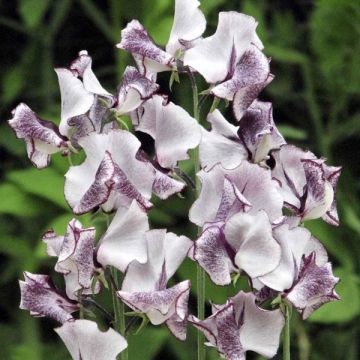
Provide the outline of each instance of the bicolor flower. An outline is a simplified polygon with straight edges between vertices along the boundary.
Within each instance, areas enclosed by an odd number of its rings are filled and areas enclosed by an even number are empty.
[[[9,124],[19,139],[24,139],[26,146],[29,159],[39,169],[49,166],[51,154],[58,152],[67,152],[67,138],[61,135],[56,125],[50,121],[40,119],[25,103],[20,103],[12,112],[13,118],[8,121]]]
[[[172,233],[167,233],[166,230],[151,230],[145,233],[148,250],[148,260],[144,265],[135,260],[128,266],[121,291],[118,291],[118,296],[130,307],[137,312],[146,314],[152,324],[157,325],[165,322],[172,333],[178,338],[182,340],[186,339],[186,329],[188,313],[187,307],[190,288],[190,281],[186,280],[170,288],[165,287],[168,281],[178,268],[185,257],[192,243],[191,240],[184,236],[178,236]]]
[[[158,72],[170,70],[176,67],[176,57],[178,52],[190,46],[192,42],[201,36],[205,29],[206,23],[204,16],[198,8],[200,4],[198,0],[176,0],[173,26],[170,35],[165,51],[156,45],[140,22],[136,20],[132,20],[121,33],[121,41],[116,47],[130,52],[134,58],[142,75],[154,81]]]
[[[93,292],[92,286],[95,269],[93,258],[94,256],[94,245],[96,228],[83,228],[80,222],[73,218],[68,224],[65,236],[58,236],[54,231],[50,230],[42,237],[47,246],[47,252],[49,256],[57,256],[58,260],[55,267],[56,271],[63,274],[65,279],[67,296],[71,299],[76,300],[80,289],[82,295],[91,295]],[[94,290],[95,293],[100,291],[98,283]]]
[[[117,332],[111,328],[110,328],[105,332],[99,330],[96,322],[88,320],[77,320],[65,322],[61,327],[55,329],[56,333],[58,334],[65,344],[72,357],[73,360],[116,360],[118,354],[124,350],[127,346],[126,340]]]
[[[280,185],[279,190],[284,198],[284,205],[288,207],[295,215],[299,216],[304,220],[314,219],[322,217],[327,222],[333,225],[338,225],[339,221],[336,206],[335,194],[337,182],[341,172],[341,167],[330,167],[325,164],[325,159],[317,159],[314,154],[309,151],[305,151],[294,146],[288,145],[283,145],[280,150],[272,152],[275,162],[275,166],[272,171],[273,177]]]
[[[196,147],[200,143],[201,137],[201,128],[197,121],[188,114],[182,107],[178,106],[171,102],[167,102],[167,99],[159,95],[154,95],[152,98],[146,101],[133,117],[133,120],[136,130],[144,132],[150,135],[155,141],[155,145],[156,159],[160,166],[164,168],[173,168],[179,160],[184,160],[189,158],[187,151]]]
[[[305,319],[311,315],[314,311],[324,304],[331,301],[339,300],[340,298],[335,289],[336,284],[341,280],[333,275],[331,263],[326,263],[322,265],[318,265],[317,260],[317,255],[314,250],[310,255],[303,255],[301,263],[300,273],[292,288],[285,294],[286,299],[291,302],[300,313],[303,319]]]
[[[273,120],[271,103],[258,101],[257,100],[245,111],[239,127],[234,126],[227,121],[218,110],[208,114],[207,120],[211,123],[212,127],[211,131],[202,130],[202,140],[200,144],[200,158],[201,164],[204,169],[210,169],[219,162],[225,168],[232,169],[238,166],[245,159],[255,163],[260,163],[266,160],[270,151],[278,148],[282,145],[286,143],[284,139],[277,129]]]
[[[61,323],[74,319],[71,314],[79,309],[78,304],[60,293],[59,289],[56,289],[48,275],[32,274],[28,272],[24,272],[25,281],[19,281],[21,296],[20,309],[29,310],[31,315],[38,317],[49,317]]]
[[[112,265],[124,273],[130,263],[135,260],[144,264],[147,260],[147,244],[145,234],[149,229],[147,214],[139,205],[136,200],[133,200],[129,208],[119,207],[115,215],[106,232],[101,239],[97,248],[96,257],[98,262],[104,266]]]
[[[80,214],[85,213],[99,206],[106,211],[110,211],[116,209],[120,206],[127,207],[131,205],[133,199],[137,200],[142,207],[147,208],[151,208],[150,198],[155,177],[154,170],[146,163],[137,159],[137,154],[141,145],[135,136],[126,131],[118,130],[113,130],[106,134],[97,134],[93,133],[79,140],[79,144],[84,150],[87,156],[85,161],[80,166],[71,166],[65,177],[65,198],[75,213]]]
[[[69,68],[59,68],[55,69],[57,74],[60,88],[62,105],[61,110],[61,121],[59,127],[61,135],[69,136],[70,126],[67,121],[76,116],[82,115],[88,112],[93,104],[96,96],[101,96],[107,98],[112,99],[112,95],[102,87],[92,70],[92,60],[85,49],[79,52],[79,56],[72,62]]]
[[[213,314],[204,320],[200,320],[193,316],[189,316],[189,321],[199,330],[203,332],[209,342],[204,345],[216,347],[220,354],[228,360],[245,360],[246,352],[253,351],[267,358],[275,356],[279,347],[280,335],[285,322],[282,313],[280,309],[268,311],[258,307],[255,303],[255,296],[251,293],[247,293],[240,291],[237,295],[229,299],[225,305],[217,305],[213,307]]]

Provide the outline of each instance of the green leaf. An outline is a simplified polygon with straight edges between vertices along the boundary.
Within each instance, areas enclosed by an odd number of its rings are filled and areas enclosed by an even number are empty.
[[[24,87],[26,78],[24,68],[20,64],[10,69],[9,68],[3,77],[2,82],[2,101],[6,104],[10,103],[17,98]]]
[[[1,185],[0,186],[0,213],[10,214],[16,216],[24,216],[28,217],[33,216],[33,217],[38,215],[40,210],[36,203],[25,193],[20,189],[12,184],[6,183]]]
[[[285,138],[297,140],[305,140],[307,139],[307,135],[306,131],[289,125],[279,125],[277,126],[280,132]]]
[[[19,6],[19,12],[22,18],[24,23],[30,28],[34,28],[39,25],[44,15],[50,4],[50,0],[21,0]]]
[[[15,184],[25,192],[35,195],[50,201],[55,204],[64,209],[69,210],[64,197],[64,177],[51,168],[39,170],[35,168],[29,168],[24,170],[18,170],[10,172],[7,176],[9,180]]]
[[[360,314],[360,298],[359,277],[356,275],[343,268],[339,268],[333,271],[336,276],[340,277],[341,281],[336,287],[336,291],[340,296],[342,300],[328,303],[324,305],[317,310],[310,316],[309,320],[314,322],[325,323],[341,323],[349,321],[353,319]]]

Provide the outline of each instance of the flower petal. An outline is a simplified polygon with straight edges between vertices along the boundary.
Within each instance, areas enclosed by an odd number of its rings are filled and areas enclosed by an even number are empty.
[[[204,15],[199,8],[200,2],[196,0],[175,0],[175,7],[174,20],[169,39],[166,48],[166,52],[174,56],[175,56],[177,49],[183,49],[182,41],[188,42],[192,41],[200,37],[206,29],[206,20]]]
[[[245,351],[254,351],[265,357],[270,358],[276,355],[279,345],[280,335],[285,322],[282,313],[280,309],[269,311],[260,308],[255,304],[256,296],[252,293],[245,293],[241,290],[236,296],[231,298],[232,303],[233,302],[237,320],[241,322],[240,335],[240,341]]]
[[[105,333],[99,330],[96,322],[88,320],[76,320],[71,322],[67,322],[59,328],[54,329],[65,344],[71,355],[74,360],[116,360],[118,354],[127,347],[127,342],[121,335],[111,328],[109,328]]]
[[[201,129],[198,123],[185,110],[171,102],[164,104],[164,97],[156,95],[143,104],[143,113],[138,123],[137,130],[145,132],[154,138],[155,142],[155,147],[158,163],[164,168],[173,168],[179,160],[184,160],[189,158],[187,151],[194,148],[200,143],[201,137]]]
[[[134,199],[130,207],[125,212],[123,208],[119,208],[106,232],[100,241],[97,252],[97,260],[104,266],[111,265],[124,272],[129,264],[134,260],[136,260],[141,263],[145,263],[147,260],[147,247],[145,233],[149,228],[147,215]]]
[[[172,56],[155,45],[149,36],[147,32],[143,26],[138,20],[133,20],[127,24],[126,28],[121,31],[121,42],[115,46],[119,48],[128,51],[133,54],[142,56],[142,58],[151,60],[156,63],[160,65],[156,72],[170,70],[174,60]]]
[[[117,111],[121,114],[128,113],[138,108],[145,100],[150,98],[159,88],[159,85],[151,81],[139,73],[140,72],[133,67],[127,66],[123,75],[123,80],[118,89],[118,96]]]
[[[49,165],[50,158],[50,154],[63,150],[67,148],[67,139],[60,135],[59,131],[56,125],[49,121],[40,119],[25,103],[20,103],[12,112],[13,118],[8,121],[9,124],[16,134],[17,138],[21,138],[25,140],[27,147],[28,157],[37,168],[43,168]]]
[[[240,141],[237,135],[237,128],[229,123],[222,115],[218,109],[208,115],[207,119],[212,125],[212,129],[210,132],[202,128],[202,137],[199,148],[200,157],[200,161],[203,169],[210,169],[219,162],[225,169],[232,169],[240,165],[241,161],[248,158],[248,153]]]
[[[76,77],[72,72],[72,71],[65,68],[59,68],[54,70],[58,77],[61,95],[61,100],[62,104],[61,111],[61,120],[59,128],[61,134],[67,136],[70,128],[67,122],[70,118],[84,114],[90,109],[94,101],[94,94],[86,90],[81,80]]]
[[[238,131],[238,135],[245,147],[251,155],[252,160],[256,163],[265,160],[270,150],[276,149],[286,143],[284,139],[277,129],[273,120],[272,109],[272,104],[265,102],[255,101],[253,105],[246,111],[244,116],[241,121],[240,127]]]
[[[31,315],[40,317],[47,316],[61,323],[68,321],[73,319],[71,313],[78,310],[78,306],[76,303],[72,302],[60,294],[54,286],[50,279],[47,275],[42,275],[32,274],[28,272],[24,272],[25,281],[19,281],[21,293],[21,298],[20,309],[29,310]]]
[[[218,285],[223,285],[230,284],[231,280],[230,274],[235,270],[234,266],[232,263],[235,253],[226,242],[222,229],[216,226],[211,226],[206,228],[206,229],[194,243],[193,257],[208,274],[213,282]]]
[[[303,319],[305,319],[310,316],[313,312],[323,304],[332,301],[340,299],[335,290],[335,285],[339,282],[339,278],[335,277],[332,272],[332,268],[331,263],[327,263],[321,267],[316,264],[316,255],[313,251],[309,256],[303,256],[299,277],[292,289],[287,293],[286,297],[296,308],[300,313]]]
[[[281,257],[281,249],[279,245],[272,235],[271,225],[268,217],[265,212],[260,211],[256,214],[251,215],[244,213],[238,213],[229,219],[225,226],[225,237],[228,242],[236,251],[235,262],[239,269],[242,269],[248,273],[250,277],[256,277],[267,274],[275,269],[279,265]]]
[[[220,12],[218,26],[215,34],[207,38],[199,40],[194,47],[186,51],[184,58],[184,64],[193,68],[201,74],[205,78],[208,83],[216,83],[225,80],[229,75],[232,76],[233,68],[238,62],[252,42],[260,43],[255,32],[257,24],[254,18],[241,13],[231,12]]]

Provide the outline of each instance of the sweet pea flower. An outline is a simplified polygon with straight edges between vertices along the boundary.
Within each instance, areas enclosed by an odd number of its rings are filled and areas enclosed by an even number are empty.
[[[341,167],[330,167],[325,164],[325,159],[318,159],[314,154],[291,145],[284,145],[278,150],[273,152],[273,157],[275,161],[275,165],[272,171],[273,178],[279,183],[279,188],[284,200],[284,205],[303,220],[308,220],[322,217],[328,223],[334,225],[339,225],[339,220],[336,207],[336,202],[335,197],[337,182],[341,172]]]
[[[281,255],[281,248],[272,235],[271,223],[282,217],[282,199],[277,190],[277,185],[271,178],[270,171],[257,165],[244,161],[237,169],[227,170],[218,165],[208,172],[202,171],[198,174],[202,183],[202,190],[198,199],[190,210],[190,220],[199,226],[203,226],[203,232],[194,244],[190,256],[199,263],[209,275],[213,282],[219,285],[225,285],[231,282],[230,274],[243,269],[252,277],[256,277],[274,270],[278,266]]]
[[[120,206],[129,207],[135,198],[141,206],[147,209],[151,207],[150,199],[152,190],[152,186],[155,179],[154,170],[146,163],[137,159],[136,156],[140,147],[140,143],[135,136],[126,131],[120,130],[113,130],[106,134],[99,134],[93,133],[80,139],[79,143],[86,153],[87,157],[83,164],[71,167],[65,176],[65,198],[75,213],[80,214],[85,213],[99,206],[106,211],[110,211]]]
[[[32,316],[41,317],[47,316],[61,323],[74,319],[71,314],[79,309],[79,307],[77,303],[69,299],[64,295],[62,295],[58,289],[56,289],[48,275],[33,274],[28,272],[24,272],[25,281],[19,281],[21,296],[20,309],[28,310]]]
[[[116,360],[118,354],[124,350],[127,346],[127,342],[121,335],[111,328],[110,328],[105,332],[99,330],[96,322],[88,320],[77,320],[65,322],[61,327],[55,329],[56,333],[58,334],[65,344],[72,357],[73,360]]]
[[[59,128],[61,134],[69,137],[70,130],[71,128],[68,122],[71,118],[87,113],[93,105],[97,95],[111,101],[112,101],[113,96],[102,87],[92,70],[92,60],[85,49],[79,52],[79,56],[72,62],[69,68],[57,68],[55,71],[58,77],[61,95],[61,101],[62,105],[61,110],[61,120]]]
[[[137,312],[146,314],[152,324],[157,325],[165,322],[172,333],[179,339],[184,340],[186,337],[186,329],[188,312],[187,306],[190,288],[190,281],[186,280],[169,288],[166,287],[167,282],[173,275],[184,259],[192,243],[191,240],[184,236],[177,236],[172,233],[167,233],[166,230],[151,230],[145,233],[148,251],[148,260],[144,265],[135,260],[128,266],[121,290],[117,292],[118,296],[131,308]]]
[[[154,44],[148,33],[140,22],[136,20],[132,20],[121,33],[121,41],[116,47],[130,52],[134,58],[142,75],[155,81],[157,72],[171,70],[176,68],[176,58],[178,52],[190,46],[192,42],[201,36],[205,29],[206,25],[205,17],[199,9],[200,2],[196,0],[175,0],[175,8],[174,21],[168,42],[165,51]]]
[[[43,237],[43,241],[46,243],[48,256],[59,257],[54,270],[65,275],[66,293],[69,298],[73,300],[77,300],[79,289],[82,295],[90,295],[100,291],[99,282],[92,290],[93,277],[95,270],[93,259],[94,255],[94,245],[96,228],[83,228],[81,223],[74,218],[68,224],[65,236],[58,236],[53,230],[49,230]]]
[[[9,124],[18,138],[24,139],[26,146],[28,156],[30,160],[37,168],[41,169],[49,166],[51,154],[58,152],[66,153],[68,147],[67,138],[61,135],[56,125],[50,121],[40,119],[25,103],[20,103],[12,112],[13,118],[8,121]]]
[[[285,140],[279,132],[273,120],[272,111],[272,104],[255,100],[251,106],[245,111],[239,127],[230,124],[222,115],[218,109],[208,115],[207,120],[212,124],[212,131],[202,130],[202,139],[199,147],[201,164],[203,169],[210,169],[219,162],[224,168],[231,169],[236,168],[245,159],[255,163],[262,163],[268,158],[268,154],[271,150],[278,149],[281,145],[285,144]]]
[[[279,347],[280,335],[285,322],[283,315],[280,309],[269,311],[262,309],[255,304],[256,299],[254,294],[240,291],[237,295],[229,299],[226,304],[213,306],[213,314],[204,320],[200,320],[193,316],[189,316],[189,321],[199,330],[203,332],[208,341],[205,345],[209,346],[216,347],[220,354],[228,360],[245,360],[247,351],[253,351],[267,358],[275,356]]]
[[[187,153],[188,150],[197,147],[201,139],[201,128],[197,121],[193,118],[181,107],[171,102],[168,102],[167,99],[159,95],[154,95],[151,99],[147,100],[132,118],[135,126],[136,130],[144,132],[150,135],[155,141],[155,145],[156,159],[159,165],[163,168],[171,168],[175,167],[178,161],[190,158]]]

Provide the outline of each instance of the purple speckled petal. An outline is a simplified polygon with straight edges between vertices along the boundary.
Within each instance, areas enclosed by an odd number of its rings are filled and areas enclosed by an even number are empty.
[[[145,263],[147,260],[147,247],[145,233],[149,228],[148,219],[145,212],[134,199],[129,209],[125,210],[121,208],[118,209],[110,225],[100,241],[97,252],[97,260],[104,266],[111,265],[124,272],[129,264],[134,260],[136,260],[141,263]]]
[[[209,172],[201,171],[198,174],[202,184],[202,189],[200,195],[191,208],[189,215],[191,221],[200,226],[207,222],[211,222],[215,221],[217,214],[223,195],[224,178],[226,177],[239,191],[247,201],[247,204],[252,204],[251,209],[248,208],[249,213],[255,214],[260,210],[265,210],[272,222],[278,219],[282,216],[282,211],[283,201],[278,189],[277,183],[271,179],[271,171],[244,160],[241,165],[234,169],[225,169],[218,165],[212,168]],[[228,217],[239,211],[244,211],[244,202],[237,201],[229,213]]]
[[[231,281],[230,274],[236,270],[232,262],[234,258],[235,252],[226,242],[222,229],[216,226],[211,226],[206,228],[199,238],[195,241],[193,251],[193,257],[208,274],[213,282],[218,285],[228,285]]]
[[[99,134],[93,133],[80,139],[79,144],[84,150],[87,156],[83,164],[71,167],[65,176],[65,197],[71,207],[77,212],[83,212],[91,210],[95,206],[101,206],[106,211],[110,211],[116,209],[120,206],[129,207],[134,198],[145,208],[151,207],[150,199],[155,175],[154,170],[146,163],[137,159],[140,143],[135,136],[126,131],[118,130],[111,130],[105,134]],[[85,202],[85,199],[90,200]]]
[[[49,165],[51,154],[64,150],[67,148],[66,138],[60,135],[58,128],[52,122],[40,119],[25,103],[20,103],[12,112],[13,118],[8,121],[9,124],[14,131],[17,137],[25,140],[27,147],[28,156],[32,163],[38,168],[43,168]]]
[[[49,231],[42,237],[47,246],[47,251],[50,256],[57,256],[58,260],[55,269],[58,272],[64,274],[66,285],[66,292],[68,297],[73,300],[77,300],[77,294],[78,290],[82,289],[84,293],[92,293],[91,287],[95,268],[93,260],[95,235],[95,228],[83,228],[80,222],[74,219],[69,222],[65,236],[57,236],[53,231]],[[96,287],[95,292],[98,292],[100,289]]]
[[[200,2],[196,0],[175,0],[175,7],[174,20],[169,39],[165,49],[171,55],[175,56],[177,49],[184,49],[184,42],[188,43],[200,37],[206,29],[206,20],[204,15],[199,8]]]
[[[201,130],[200,126],[195,119],[190,116],[185,110],[171,102],[164,104],[164,97],[156,95],[144,103],[142,114],[139,120],[139,124],[137,130],[145,132],[154,138],[155,142],[155,149],[158,163],[164,168],[173,168],[179,160],[184,160],[189,158],[187,151],[196,147],[200,143],[201,137]]]
[[[239,131],[238,129],[238,134],[244,146],[251,155],[251,159],[256,163],[265,160],[270,150],[276,149],[286,143],[284,139],[277,129],[273,120],[272,109],[272,103],[255,101],[251,107],[246,111],[241,121]]]
[[[327,180],[331,185],[333,189],[334,195],[333,201],[329,209],[322,218],[327,222],[332,225],[337,226],[339,225],[339,219],[337,211],[336,202],[336,189],[337,185],[341,172],[341,167],[334,167],[326,166],[324,163],[323,167],[325,172],[325,176]]]
[[[146,78],[145,76],[141,75],[139,71],[133,67],[129,66],[125,70],[123,75],[123,79],[118,89],[118,101],[116,106],[117,110],[120,114],[128,113],[136,109],[147,99],[148,99],[159,89],[159,85]]]
[[[237,322],[240,326],[241,323],[240,334],[240,341],[245,351],[253,351],[262,355],[268,358],[271,358],[276,355],[278,347],[279,347],[280,335],[285,322],[284,317],[280,309],[270,311],[262,309],[255,304],[256,296],[252,293],[247,293],[240,291],[237,295],[231,298],[231,301],[234,305],[234,310]]]
[[[306,188],[305,192],[306,196],[305,204],[302,210],[302,216],[304,220],[315,219],[324,216],[330,209],[334,200],[334,190],[332,184],[326,180],[322,161],[305,160],[301,160],[303,165],[306,181]]]
[[[339,282],[339,278],[335,277],[332,272],[332,268],[331,263],[327,263],[321,267],[316,264],[316,254],[314,252],[307,256],[303,256],[301,267],[298,279],[295,284],[286,295],[287,300],[291,302],[301,315],[304,320],[311,315],[313,311],[319,308],[322,304],[340,299],[335,290],[335,286]]]
[[[233,75],[235,65],[239,62],[245,51],[249,48],[250,44],[255,42],[258,47],[262,46],[255,32],[257,24],[254,18],[241,13],[231,12],[220,12],[218,26],[215,34],[207,38],[198,40],[194,47],[186,51],[184,58],[184,64],[193,68],[201,74],[205,78],[207,82],[212,84],[226,80]]]
[[[220,98],[224,98],[232,102],[235,98],[234,105],[234,109],[235,115],[242,113],[246,110],[257,97],[260,92],[273,78],[270,72],[269,60],[253,43],[245,52],[236,66],[235,71],[231,79],[224,82],[214,87],[211,91],[212,94]],[[236,116],[239,121],[240,118]]]
[[[203,169],[210,169],[214,166],[219,163],[226,169],[233,169],[240,165],[241,161],[248,158],[248,153],[247,151],[240,141],[237,135],[237,130],[238,128],[230,124],[223,116],[218,109],[208,115],[207,119],[212,125],[212,130],[208,131],[202,128],[202,138],[199,147],[199,153],[201,165]]]
[[[42,275],[32,274],[28,272],[24,272],[25,281],[19,281],[21,293],[21,298],[20,309],[29,310],[31,315],[40,317],[47,316],[61,323],[68,321],[73,319],[71,313],[78,310],[78,305],[74,302],[72,302],[60,294],[54,286],[47,275]]]
[[[121,31],[121,42],[116,46],[119,48],[128,51],[133,54],[141,57],[145,60],[149,60],[156,64],[144,64],[145,67],[153,65],[152,67],[157,67],[156,72],[167,70],[170,70],[174,62],[174,58],[169,54],[155,45],[149,36],[143,25],[136,20],[133,20],[127,24],[126,28]]]
[[[118,296],[130,307],[137,312],[146,313],[152,324],[159,325],[172,317],[176,313],[182,320],[186,320],[187,311],[181,306],[177,307],[176,305],[178,301],[182,304],[187,303],[191,284],[189,280],[186,280],[168,289],[145,292],[127,292],[122,290],[117,292]],[[182,297],[186,297],[184,298],[180,299]]]
[[[60,336],[74,360],[117,360],[117,355],[127,347],[127,342],[120,334],[111,328],[109,328],[106,332],[100,331],[95,321],[85,320],[82,319],[64,323],[61,327],[55,329],[56,333]]]
[[[184,183],[174,179],[158,170],[154,170],[156,171],[155,175],[155,179],[153,185],[153,192],[161,199],[166,199],[173,194],[181,192],[184,189],[185,185]]]
[[[256,214],[240,213],[236,214],[229,219],[225,226],[225,236],[226,240],[234,250],[236,254],[234,260],[237,267],[245,271],[253,278],[264,275],[272,271],[279,265],[281,257],[281,248],[277,241],[272,237],[272,230],[269,218],[264,211],[260,211]]]

